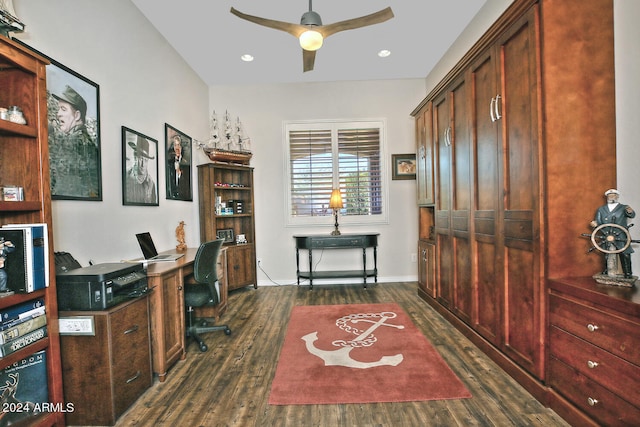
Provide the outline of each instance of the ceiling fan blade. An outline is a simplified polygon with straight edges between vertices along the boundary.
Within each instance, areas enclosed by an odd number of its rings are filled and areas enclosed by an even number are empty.
[[[235,15],[242,19],[267,27],[283,31],[288,33],[298,38],[307,28],[299,24],[290,23],[286,22],[263,18],[243,13],[232,7],[231,8],[230,12]]]
[[[303,71],[305,72],[310,71],[314,69],[314,65],[316,54],[317,51],[312,51],[304,50],[303,48]]]
[[[371,14],[357,18],[342,21],[326,25],[319,27],[319,30],[325,38],[338,32],[348,30],[359,28],[384,22],[394,17],[391,7],[387,7],[387,8]]]

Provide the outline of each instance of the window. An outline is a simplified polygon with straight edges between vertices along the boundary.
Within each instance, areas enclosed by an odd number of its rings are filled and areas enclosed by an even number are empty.
[[[343,207],[340,211],[341,223],[361,224],[386,223],[387,219],[383,174],[384,123],[380,121],[333,122],[297,122],[285,123],[287,186],[287,225],[300,225],[327,224],[326,217],[334,214],[329,207],[329,200],[333,188],[340,188],[343,200]]]

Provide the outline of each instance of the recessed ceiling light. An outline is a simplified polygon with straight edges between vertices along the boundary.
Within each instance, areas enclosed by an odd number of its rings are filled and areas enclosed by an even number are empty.
[[[378,56],[382,58],[388,57],[391,53],[391,51],[389,50],[383,49],[378,52]]]
[[[245,54],[241,56],[241,60],[246,62],[250,62],[254,60],[254,57],[252,55],[248,54]]]

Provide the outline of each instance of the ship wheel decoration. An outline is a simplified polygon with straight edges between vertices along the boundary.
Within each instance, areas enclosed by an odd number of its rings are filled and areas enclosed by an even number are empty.
[[[632,224],[627,227],[613,223],[604,223],[593,229],[592,233],[586,233],[581,235],[584,237],[589,237],[593,246],[589,249],[588,253],[596,250],[605,254],[606,262],[606,272],[594,275],[593,277],[598,283],[617,286],[632,287],[637,279],[637,276],[627,277],[618,273],[618,254],[623,252],[633,243],[640,243],[640,240],[633,240],[628,229]]]

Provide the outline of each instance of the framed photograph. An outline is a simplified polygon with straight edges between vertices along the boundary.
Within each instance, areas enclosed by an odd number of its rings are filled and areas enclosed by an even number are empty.
[[[224,239],[224,243],[234,242],[234,233],[233,229],[219,229],[221,230],[217,230],[216,235],[218,239]]]
[[[393,166],[392,179],[395,180],[407,180],[416,179],[416,157],[415,152],[411,154],[392,154],[392,168]]]
[[[192,162],[191,158],[192,146],[192,139],[188,136],[165,122],[165,131],[166,173],[166,199],[175,200],[193,201],[192,194],[191,172]]]
[[[48,136],[51,196],[53,200],[79,200],[102,201],[100,120],[99,101],[99,85],[17,39],[21,44],[49,60],[50,64],[46,66]]]
[[[123,177],[122,179],[123,205],[159,206],[158,193],[158,141],[124,126],[122,126],[122,169]]]

